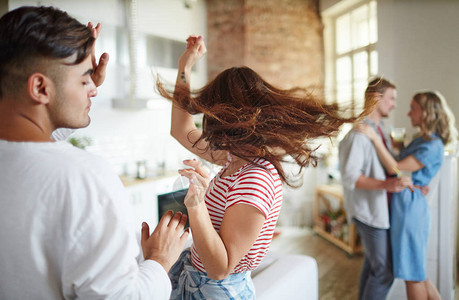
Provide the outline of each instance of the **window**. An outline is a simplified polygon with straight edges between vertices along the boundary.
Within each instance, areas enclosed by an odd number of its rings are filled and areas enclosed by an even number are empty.
[[[157,36],[141,33],[135,42],[137,43],[136,48],[142,49],[144,51],[139,51],[133,48],[132,51],[137,51],[137,60],[141,60],[138,64],[142,65],[166,68],[177,69],[178,67],[178,60],[186,46],[186,42],[177,41]],[[129,66],[129,50],[128,32],[123,28],[117,26],[117,54],[117,63],[123,66]],[[193,66],[194,71],[195,66]]]
[[[148,35],[146,40],[147,48],[147,64],[151,66],[169,68],[173,68],[178,69],[178,60],[186,47],[186,43],[182,42],[151,35]]]
[[[377,74],[378,70],[378,55],[376,49],[376,44],[378,39],[377,32],[377,9],[375,0],[368,1],[360,1],[352,6],[327,11],[323,13],[325,28],[325,37],[326,69],[325,73],[326,81],[326,97],[328,103],[348,104],[352,104],[354,115],[359,113],[363,107],[364,101],[364,92],[369,79]],[[345,3],[349,1],[341,1]]]

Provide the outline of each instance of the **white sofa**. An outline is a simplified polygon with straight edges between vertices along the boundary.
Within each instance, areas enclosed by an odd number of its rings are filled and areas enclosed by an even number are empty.
[[[255,287],[257,300],[274,300],[287,299],[291,300],[300,299],[306,299],[311,300],[318,299],[318,267],[315,259],[311,257],[303,255],[285,254],[281,254],[274,252],[269,252],[260,265],[256,270],[252,271],[252,277]]]
[[[318,268],[316,260],[312,257],[304,255],[290,254],[284,254],[270,250],[264,258],[258,268],[251,273],[252,278],[255,288],[257,300],[282,300],[286,299],[291,300],[319,300],[318,285]],[[186,243],[185,248],[191,247],[192,242],[191,233]]]

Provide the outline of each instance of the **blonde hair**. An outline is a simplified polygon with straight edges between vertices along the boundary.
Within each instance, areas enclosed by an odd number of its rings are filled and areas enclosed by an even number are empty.
[[[430,134],[435,133],[439,135],[444,145],[445,144],[457,141],[457,137],[458,133],[455,127],[455,118],[442,95],[437,91],[426,91],[417,93],[413,96],[413,100],[420,105],[422,112],[422,121],[420,126],[421,136],[427,139],[430,139]]]

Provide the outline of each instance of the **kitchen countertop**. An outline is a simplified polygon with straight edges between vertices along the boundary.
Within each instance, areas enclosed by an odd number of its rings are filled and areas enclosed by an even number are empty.
[[[122,182],[125,187],[132,186],[139,184],[156,181],[166,178],[177,176],[178,176],[178,171],[176,170],[166,170],[165,172],[160,175],[150,176],[149,176],[144,179],[139,179],[134,176],[130,176],[122,175],[119,176]]]

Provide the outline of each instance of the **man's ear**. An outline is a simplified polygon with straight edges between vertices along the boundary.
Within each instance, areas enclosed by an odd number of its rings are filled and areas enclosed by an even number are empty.
[[[48,104],[54,91],[54,84],[50,78],[41,73],[34,73],[28,77],[27,87],[28,93],[31,99],[39,103],[44,104]]]

